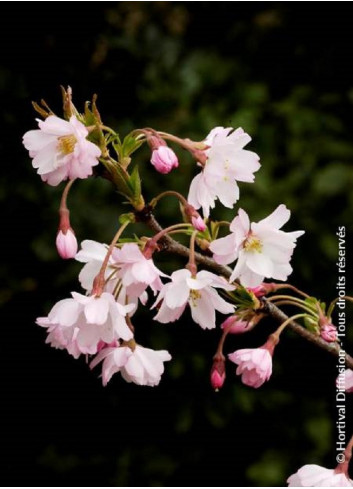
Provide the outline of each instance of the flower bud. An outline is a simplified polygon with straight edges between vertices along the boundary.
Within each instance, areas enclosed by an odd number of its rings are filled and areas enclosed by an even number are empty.
[[[325,340],[327,342],[333,342],[337,341],[337,330],[335,326],[329,323],[325,323],[327,324],[322,325],[320,329],[320,334],[321,338]]]
[[[205,231],[207,226],[206,225],[204,221],[200,215],[196,216],[192,216],[191,221],[195,229],[201,232]]]
[[[57,250],[62,259],[67,259],[74,258],[76,254],[78,249],[78,245],[77,240],[73,231],[71,227],[65,231],[60,229],[58,232],[56,239],[56,244]]]
[[[257,298],[260,298],[272,292],[275,292],[277,289],[282,287],[282,284],[270,283],[265,283],[265,282],[260,285],[256,287],[248,287],[248,290],[252,292]]]
[[[238,316],[234,315],[232,315],[227,318],[221,325],[222,330],[223,329],[227,329],[228,333],[235,334],[240,334],[245,332],[252,328],[250,327],[249,329],[249,323],[250,322],[241,320]]]
[[[161,146],[156,149],[154,149],[152,153],[151,162],[157,171],[163,174],[167,174],[174,168],[178,167],[179,163],[178,164],[178,159],[176,155],[172,149],[167,146]]]
[[[205,231],[207,227],[203,219],[199,213],[191,204],[187,203],[186,203],[184,207],[184,212],[187,220],[192,223],[193,227],[197,230],[201,232]]]
[[[213,364],[211,369],[210,380],[212,388],[216,391],[218,391],[223,385],[226,377],[225,370],[225,359],[222,354],[222,356],[215,355],[214,359]]]

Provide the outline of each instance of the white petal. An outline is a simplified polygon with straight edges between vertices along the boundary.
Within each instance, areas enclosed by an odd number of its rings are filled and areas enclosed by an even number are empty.
[[[75,259],[80,262],[88,262],[94,260],[103,262],[108,250],[108,245],[91,240],[84,240],[81,244],[81,250],[76,254]]]
[[[208,299],[207,293],[205,296],[201,291],[201,297],[195,300],[190,299],[189,303],[191,310],[191,314],[194,321],[198,324],[204,329],[210,329],[215,328],[215,310],[212,304]]]
[[[39,121],[39,126],[42,131],[48,134],[51,134],[56,136],[60,136],[69,135],[73,133],[73,129],[70,123],[53,115],[48,117],[43,121]]]
[[[85,310],[84,308],[86,319],[89,324],[96,324],[100,325],[104,324],[107,320],[108,315],[110,306],[108,301],[102,297],[92,297],[89,303],[85,305]]]
[[[267,217],[260,221],[259,222],[258,224],[261,224],[271,228],[280,229],[289,219],[291,214],[284,204],[281,204]]]
[[[260,252],[253,251],[249,252],[246,252],[246,262],[248,267],[254,272],[260,275],[262,275],[268,278],[272,277],[273,269],[273,263],[269,257],[265,254]]]
[[[165,301],[167,306],[172,309],[180,307],[186,303],[189,296],[190,290],[187,284],[183,281],[171,284],[165,294]]]
[[[65,299],[60,301],[53,307],[48,316],[49,320],[53,323],[59,324],[63,326],[72,326],[77,320],[81,310],[82,306],[73,299]]]

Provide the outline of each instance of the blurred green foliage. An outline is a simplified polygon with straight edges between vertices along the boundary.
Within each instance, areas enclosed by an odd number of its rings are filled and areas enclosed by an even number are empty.
[[[21,135],[35,125],[29,101],[44,98],[56,112],[60,112],[59,84],[72,85],[77,107],[97,91],[103,120],[124,135],[133,128],[149,126],[200,141],[215,125],[242,127],[254,137],[249,147],[260,155],[262,164],[254,185],[242,184],[240,205],[257,221],[283,202],[293,211],[287,230],[305,229],[294,256],[292,282],[326,301],[336,296],[337,226],[346,224],[350,246],[353,208],[352,135],[353,78],[350,60],[353,38],[345,6],[321,5],[319,13],[305,6],[276,2],[259,3],[217,2],[105,2],[85,5],[80,14],[68,13],[63,6],[3,10],[0,68],[2,172],[0,178],[3,237],[0,298],[6,335],[4,346],[6,434],[8,442],[4,458],[3,477],[17,485],[130,485],[252,486],[283,485],[285,479],[306,462],[334,466],[335,417],[334,398],[335,360],[289,333],[277,348],[273,379],[257,392],[243,386],[229,365],[226,386],[215,395],[207,382],[218,333],[200,331],[187,317],[172,325],[152,324],[150,311],[138,313],[138,340],[152,347],[169,349],[174,357],[159,388],[149,390],[128,385],[116,377],[105,390],[82,362],[76,362],[61,352],[51,351],[44,343],[43,332],[32,325],[35,317],[46,314],[53,303],[77,288],[78,263],[58,261],[54,245],[60,189],[42,185],[21,145]],[[117,226],[119,214],[128,210],[108,183],[97,178],[76,183],[69,200],[73,225],[79,238],[109,242]],[[181,168],[166,177],[155,173],[148,161],[147,148],[136,154],[146,199],[169,187],[185,193],[195,170],[190,156],[178,150]],[[268,322],[256,332],[231,340],[227,350],[260,345],[274,326]],[[178,219],[178,205],[172,198],[156,211],[165,225]],[[160,263],[167,270],[184,261],[162,255]],[[214,216],[230,220],[235,212],[218,207]]]

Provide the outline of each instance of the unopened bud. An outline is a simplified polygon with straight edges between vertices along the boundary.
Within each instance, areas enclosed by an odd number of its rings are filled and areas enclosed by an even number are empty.
[[[333,342],[337,341],[337,330],[335,326],[332,324],[328,323],[321,326],[320,330],[320,334],[321,338],[325,340],[327,342]]]
[[[214,358],[213,364],[211,369],[210,378],[211,385],[214,390],[217,391],[222,387],[225,381],[226,376],[225,369],[225,359],[223,355],[216,355]]]
[[[61,258],[66,259],[74,258],[77,252],[78,248],[78,244],[73,230],[70,228],[66,230],[59,230],[56,239],[56,244],[57,250]]]
[[[283,286],[282,284],[270,283],[262,283],[261,285],[253,288],[249,287],[248,290],[252,292],[257,298],[260,298],[270,293],[275,292],[278,288],[282,288]]]
[[[233,315],[229,317],[221,324],[221,328],[226,330],[229,332],[227,333],[236,334],[240,334],[245,332],[252,328],[250,327],[249,329],[250,323],[251,322],[242,320],[238,317],[239,316]]]
[[[167,146],[161,146],[157,149],[153,150],[151,160],[152,164],[159,173],[165,174],[169,173],[172,169],[178,167],[179,163],[178,164],[178,159],[176,155],[172,149]]]

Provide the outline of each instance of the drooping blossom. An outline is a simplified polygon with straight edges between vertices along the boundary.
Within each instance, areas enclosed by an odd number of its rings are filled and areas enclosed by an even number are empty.
[[[123,245],[120,249],[115,250],[114,259],[118,267],[120,268],[117,275],[122,280],[122,284],[126,287],[127,293],[129,297],[138,297],[149,287],[155,292],[160,291],[163,285],[160,278],[160,277],[168,277],[155,266],[152,258],[146,258],[136,243],[128,243]]]
[[[115,347],[107,347],[100,351],[90,364],[92,369],[102,361],[102,377],[103,385],[106,385],[115,373],[120,372],[123,378],[128,382],[133,382],[139,385],[154,386],[159,384],[162,375],[164,371],[164,362],[171,360],[171,355],[165,350],[160,350],[156,351],[134,343],[133,347],[123,345]]]
[[[163,286],[153,306],[160,304],[159,310],[154,319],[162,323],[173,322],[180,318],[185,309],[187,304],[189,304],[193,320],[204,329],[208,329],[215,328],[215,310],[225,314],[234,312],[234,307],[219,296],[215,289],[231,290],[235,289],[225,279],[207,271],[200,271],[194,277],[188,269],[183,269],[174,272],[171,276],[171,281]]]
[[[344,487],[353,486],[353,481],[347,477],[345,473],[336,469],[328,469],[318,465],[310,464],[302,467],[294,474],[289,477],[287,481],[289,487]]]
[[[74,258],[77,252],[78,246],[77,240],[75,234],[71,228],[66,231],[59,230],[56,238],[56,244],[57,250],[62,259],[67,259]]]
[[[258,287],[263,281],[265,277],[285,281],[292,271],[290,262],[296,243],[297,238],[304,234],[304,231],[286,232],[279,230],[290,219],[290,211],[281,203],[272,214],[257,223],[251,223],[247,214],[244,210],[240,209],[230,226],[231,234],[223,238],[217,239],[211,243],[210,248],[213,253],[216,262],[222,264],[228,264],[238,260],[230,278],[230,282],[238,278],[245,287]]]
[[[238,181],[245,182],[254,182],[254,174],[260,167],[259,159],[258,155],[242,148],[252,140],[240,127],[233,132],[233,128],[229,128],[217,127],[212,130],[206,138],[204,142],[209,147],[203,152],[206,157],[202,170],[193,180],[191,184],[188,197],[188,201],[197,209],[202,207],[205,218],[209,216],[210,208],[214,208],[216,199],[218,199],[225,207],[232,208],[238,199],[239,195]]]
[[[349,369],[346,369],[343,373],[339,374],[337,378],[336,383],[338,389],[343,391],[344,390],[349,393],[353,393],[353,370]]]
[[[256,388],[260,387],[264,382],[268,381],[272,373],[272,357],[275,343],[269,339],[262,347],[253,349],[240,349],[228,355],[228,358],[233,362],[238,365],[236,372],[237,375],[241,375],[241,380],[246,385]]]
[[[119,249],[114,249],[109,259],[108,265],[105,273],[105,277],[108,281],[107,286],[107,290],[112,290],[116,285],[118,280],[121,280],[122,285],[126,290],[126,295],[132,300],[138,297],[145,299],[144,293],[148,286],[155,292],[161,289],[162,284],[160,277],[167,276],[154,265],[152,258],[147,259],[140,250],[137,244],[133,243],[126,243]],[[93,287],[93,282],[100,270],[108,249],[107,245],[90,240],[82,241],[82,248],[76,256],[76,260],[86,263],[79,275],[79,279],[81,284],[86,290],[91,291]]]
[[[51,115],[43,121],[38,120],[39,129],[28,131],[23,137],[23,143],[33,159],[32,164],[42,179],[50,185],[55,186],[64,180],[78,178],[82,179],[92,175],[92,167],[99,163],[98,159],[101,154],[100,149],[94,144],[87,140],[88,132],[86,128],[75,116],[71,116],[70,120],[66,121],[55,116]]]
[[[102,341],[106,345],[120,339],[127,340],[133,339],[133,335],[126,322],[125,317],[129,312],[135,308],[134,304],[122,305],[116,302],[112,294],[105,292],[99,297],[93,296],[85,296],[74,291],[71,298],[59,301],[51,310],[47,318],[38,318],[36,322],[41,326],[47,328],[48,334],[47,342],[56,348],[66,348],[68,352],[77,358],[80,353],[87,354],[96,354]]]
[[[79,275],[79,280],[82,287],[89,292],[91,292],[93,288],[93,283],[95,278],[99,273],[108,250],[108,245],[91,240],[84,240],[81,244],[81,250],[76,254],[75,259],[80,262],[85,263]],[[106,291],[112,291],[116,284],[116,276],[112,275],[115,270],[115,249],[114,249],[109,259],[107,267],[105,271],[105,279],[108,281],[106,287]]]

